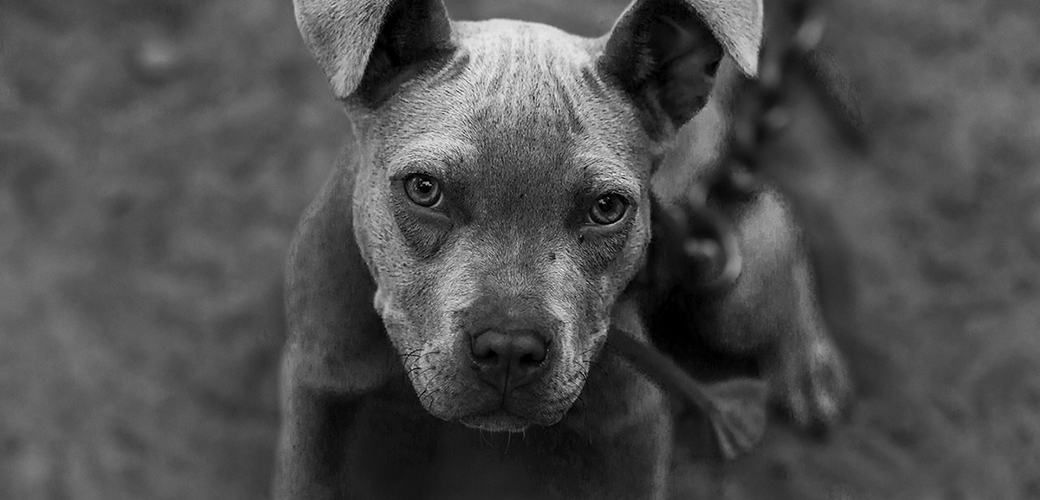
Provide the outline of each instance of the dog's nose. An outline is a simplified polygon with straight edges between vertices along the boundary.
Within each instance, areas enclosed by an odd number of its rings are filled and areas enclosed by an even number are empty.
[[[541,335],[533,331],[516,331],[502,332],[494,330],[486,330],[471,339],[471,356],[474,362],[474,367],[483,380],[504,393],[534,381],[545,371],[548,343]]]

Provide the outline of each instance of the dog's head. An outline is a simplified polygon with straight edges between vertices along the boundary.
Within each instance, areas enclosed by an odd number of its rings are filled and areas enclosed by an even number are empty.
[[[584,39],[544,25],[510,21],[450,22],[440,0],[295,0],[298,25],[338,96],[352,113],[360,147],[354,206],[355,237],[377,286],[375,306],[425,408],[434,415],[485,429],[520,430],[531,424],[549,425],[561,419],[581,392],[591,362],[604,343],[614,303],[641,266],[650,236],[649,180],[669,138],[706,102],[720,61],[726,53],[747,73],[754,73],[761,34],[761,0],[637,0],[603,39]]]

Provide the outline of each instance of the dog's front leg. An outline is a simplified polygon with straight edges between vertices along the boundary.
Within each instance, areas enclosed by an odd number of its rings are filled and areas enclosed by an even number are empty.
[[[346,456],[347,434],[359,403],[357,396],[348,396],[304,386],[286,376],[283,380],[282,423],[276,468],[273,499],[278,500],[321,500],[342,498],[342,480]]]
[[[356,409],[366,396],[378,390],[401,367],[385,333],[382,322],[372,306],[375,288],[354,238],[352,208],[355,169],[350,165],[357,160],[347,150],[325,186],[311,205],[300,223],[289,253],[286,288],[288,338],[284,348],[281,378],[282,425],[273,498],[280,500],[340,498],[347,443],[346,436]]]
[[[584,416],[582,423],[596,422],[589,428],[601,441],[612,444],[603,472],[605,490],[600,498],[663,500],[667,496],[673,446],[673,423],[666,395],[615,349],[608,347],[599,358],[590,374],[583,397],[584,406],[594,417]],[[641,341],[648,339],[637,304],[633,297],[623,296],[614,307],[611,326]]]

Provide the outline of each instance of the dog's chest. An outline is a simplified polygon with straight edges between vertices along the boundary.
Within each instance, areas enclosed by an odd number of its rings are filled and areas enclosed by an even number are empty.
[[[548,499],[615,498],[629,488],[644,493],[658,488],[660,461],[670,435],[669,423],[660,412],[650,412],[647,419],[607,435],[589,433],[587,418],[595,420],[596,416],[580,416],[552,427],[533,427],[524,433],[509,434],[484,432],[435,419],[397,396],[369,400],[361,410],[353,427],[344,482],[349,498],[368,499]]]

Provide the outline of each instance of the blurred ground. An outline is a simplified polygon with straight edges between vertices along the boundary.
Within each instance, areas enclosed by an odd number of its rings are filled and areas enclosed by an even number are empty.
[[[296,33],[289,0],[63,0],[5,0],[0,9],[0,499],[262,499],[268,488],[276,423],[274,365],[282,330],[280,272],[290,231],[325,176],[348,125]],[[957,1],[838,0],[826,42],[860,90],[875,133],[875,150],[868,160],[837,147],[830,126],[807,101],[790,141],[777,149],[793,187],[834,216],[852,248],[860,332],[840,338],[852,360],[861,394],[852,420],[825,443],[810,442],[776,424],[761,452],[720,471],[691,471],[691,491],[720,489],[733,499],[1040,499],[1040,48],[1040,4],[1032,0]],[[448,3],[456,18],[524,17],[588,34],[605,33],[623,2],[454,0]]]

